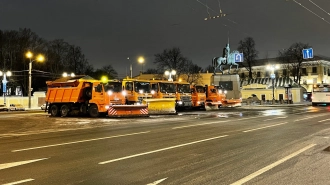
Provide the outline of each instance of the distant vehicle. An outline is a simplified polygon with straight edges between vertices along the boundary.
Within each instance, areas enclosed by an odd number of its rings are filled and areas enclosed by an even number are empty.
[[[313,85],[312,96],[312,106],[323,105],[329,105],[330,103],[330,84],[323,83],[321,84],[315,84]]]
[[[10,104],[9,109],[11,111],[25,111],[25,107],[24,109],[23,105],[19,104]]]
[[[44,104],[41,106],[41,110],[45,110],[48,109],[48,105],[47,107],[46,104]]]
[[[0,105],[0,111],[9,111],[9,108],[4,105]]]

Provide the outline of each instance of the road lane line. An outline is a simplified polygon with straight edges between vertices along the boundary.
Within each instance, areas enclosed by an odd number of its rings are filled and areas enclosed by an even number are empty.
[[[287,118],[287,116],[285,117],[278,117],[270,119],[266,119],[262,121],[269,121],[283,118]]]
[[[184,126],[174,127],[171,129],[176,129],[187,128],[191,127],[200,126],[212,124],[221,123],[232,121],[236,121],[250,119],[262,117],[265,117],[263,116],[259,116],[257,117],[251,117],[238,119],[234,120],[218,121],[206,123],[196,124],[188,125]]]
[[[240,185],[249,181],[254,178],[271,169],[279,165],[292,158],[309,149],[315,146],[317,144],[311,144],[307,146],[285,157],[263,168],[241,179],[231,184],[232,185]]]
[[[152,183],[146,184],[149,185],[156,185],[167,179],[167,177],[162,179],[161,179]]]
[[[178,129],[191,127],[200,126],[212,124],[219,123],[227,122],[230,120],[226,121],[220,121],[205,123],[197,124],[183,126],[175,127],[171,128],[173,129]]]
[[[277,126],[288,123],[289,122],[284,122],[282,123],[276,124],[263,127],[261,127],[253,129],[242,131],[245,132],[249,132],[262,129],[272,127]]]
[[[19,181],[3,184],[4,185],[14,185],[23,183],[32,181],[35,179],[27,179]]]
[[[159,152],[164,151],[181,147],[186,146],[203,142],[217,139],[229,136],[227,135],[221,135],[223,136],[219,136],[206,139],[202,140],[200,140],[183,144],[173,146],[156,150],[151,151],[137,154],[124,157],[110,160],[101,162],[97,163],[99,164],[105,164],[114,162],[122,160],[128,159],[145,155]]]
[[[35,180],[33,179],[26,179],[24,180],[18,181],[4,184],[2,185],[14,185],[23,183]]]
[[[330,118],[329,119],[321,120],[317,122],[322,122],[330,120]]]
[[[99,138],[84,140],[76,141],[72,142],[62,143],[50,145],[48,145],[36,147],[22,149],[12,150],[12,152],[17,152],[31,150],[37,149],[46,148],[57,146],[60,146],[73,144],[87,142],[101,140],[115,138],[127,136],[129,136],[148,133],[151,131],[147,131],[145,132],[141,132],[128,134],[112,136],[107,137]]]
[[[42,159],[38,159],[23,161],[15,162],[0,164],[0,170],[9,168],[22,165],[35,162],[47,159],[49,158],[40,158]]]

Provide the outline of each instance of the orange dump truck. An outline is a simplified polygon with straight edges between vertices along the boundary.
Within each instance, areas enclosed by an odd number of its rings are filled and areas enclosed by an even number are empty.
[[[226,97],[224,92],[221,91],[217,86],[211,85],[205,85],[206,99],[205,108],[206,110],[210,110],[219,109],[219,107],[221,107]]]
[[[121,89],[121,82],[111,81],[104,83],[100,81],[95,80],[88,76],[81,76],[70,77],[65,77],[54,81],[50,81],[46,82],[48,87],[46,97],[46,102],[49,107],[48,112],[53,116],[60,116],[65,117],[69,115],[88,115],[92,117],[96,117],[108,115],[109,116],[121,116],[132,115],[132,110],[138,109],[136,112],[140,112],[140,109],[145,109],[146,107],[127,107],[127,105],[122,105],[125,101],[125,93],[119,89]]]
[[[192,96],[191,94],[192,100],[192,107],[194,108],[205,109],[205,104],[206,98],[205,89],[203,85],[192,85],[191,88]]]

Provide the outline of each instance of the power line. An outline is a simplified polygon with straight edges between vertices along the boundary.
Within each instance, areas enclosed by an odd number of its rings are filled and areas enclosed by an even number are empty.
[[[293,0],[295,3],[299,5],[305,9],[319,18],[325,22],[329,24],[330,24],[330,22],[326,20],[324,20],[326,19],[322,17],[314,12],[303,5],[295,0]],[[313,4],[315,4],[314,1]],[[310,1],[311,3],[311,0]]]
[[[327,14],[330,15],[330,13],[323,9],[318,5],[311,0],[308,1],[310,2],[320,9]]]

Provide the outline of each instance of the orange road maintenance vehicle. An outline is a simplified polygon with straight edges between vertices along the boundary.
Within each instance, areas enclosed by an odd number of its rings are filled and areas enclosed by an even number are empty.
[[[123,88],[126,92],[126,104],[131,105],[135,104],[142,105],[147,105],[148,107],[148,114],[171,114],[176,113],[175,108],[175,98],[169,98],[171,97],[166,98],[167,95],[165,95],[162,93],[157,96],[156,92],[160,91],[160,86],[157,85],[158,81],[153,80],[131,79],[127,78],[122,81],[122,84]],[[154,88],[156,89],[152,89],[152,87]]]
[[[225,96],[227,96],[227,90],[221,86],[215,86],[217,87],[219,92],[224,95],[222,98],[222,107],[238,107],[242,105],[241,102],[242,104],[242,98],[238,98],[234,99],[234,98],[229,99]]]
[[[174,82],[173,81],[159,80],[150,80],[152,97],[153,99],[158,101],[158,103],[154,103],[154,105],[155,109],[160,110],[165,114],[175,114],[176,112],[175,106],[176,104],[176,86]]]
[[[146,106],[142,107],[129,107],[130,111],[126,111],[127,107],[126,105],[116,105],[116,103],[122,103],[117,96],[123,92],[118,92],[116,96],[110,91],[115,89],[108,83],[103,83],[102,81],[96,80],[88,76],[82,75],[78,75],[74,77],[66,77],[58,79],[54,81],[47,81],[46,83],[48,87],[46,97],[46,102],[49,106],[48,112],[53,116],[60,116],[65,117],[69,115],[81,115],[83,116],[88,115],[92,117],[97,117],[102,116],[109,115],[109,108],[115,108],[117,112],[116,116],[125,116],[127,115],[132,116],[133,114],[140,115],[140,110],[146,108]],[[131,111],[136,109],[136,111]]]
[[[205,85],[206,98],[205,107],[206,110],[214,110],[219,109],[222,105],[222,103],[225,99],[226,98],[225,93],[216,86],[212,85]]]
[[[152,98],[150,83],[150,81],[148,80],[146,80],[134,79],[127,78],[122,80],[122,86],[126,93],[126,100],[125,104],[129,105],[133,105],[135,104],[140,105],[142,104],[144,99],[148,99]]]
[[[192,92],[191,94],[190,84],[187,82],[175,82],[176,86],[176,108],[177,110],[188,109],[192,108]]]
[[[192,108],[205,109],[205,104],[206,98],[205,89],[203,85],[193,85],[191,86],[192,98]]]

